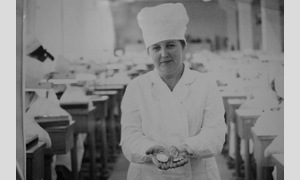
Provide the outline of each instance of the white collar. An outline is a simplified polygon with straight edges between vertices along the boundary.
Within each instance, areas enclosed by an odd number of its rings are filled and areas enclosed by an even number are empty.
[[[178,84],[181,83],[179,84],[189,85],[187,84],[192,84],[193,82],[196,78],[196,73],[188,68],[185,64],[184,67],[184,71],[181,77],[178,82]],[[154,70],[149,73],[149,76],[152,83],[155,84],[163,82],[162,78],[160,76],[157,69],[155,68]]]

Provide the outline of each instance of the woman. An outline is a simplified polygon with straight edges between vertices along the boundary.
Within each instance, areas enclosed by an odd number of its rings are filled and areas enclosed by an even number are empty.
[[[191,70],[183,65],[183,52],[186,46],[186,42],[184,36],[188,19],[186,11],[184,7],[180,2],[176,4],[164,4],[154,7],[142,9],[138,15],[138,23],[142,30],[144,40],[147,50],[149,56],[153,61],[155,68],[154,70],[132,80],[127,87],[121,104],[122,113],[121,126],[122,124],[121,144],[124,155],[131,162],[128,172],[127,180],[142,180],[187,179],[191,180],[206,179],[218,180],[220,177],[214,155],[220,152],[224,143],[226,127],[224,119],[224,111],[223,104],[216,85],[216,81],[206,75]],[[170,147],[175,147],[184,158],[182,160],[175,162],[170,158],[165,162],[158,161],[156,154],[164,151],[168,156]]]

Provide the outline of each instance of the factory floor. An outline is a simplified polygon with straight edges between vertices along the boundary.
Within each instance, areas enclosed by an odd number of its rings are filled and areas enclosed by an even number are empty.
[[[129,167],[129,161],[125,158],[123,154],[121,153],[117,161],[114,166],[113,170],[108,180],[126,180],[128,167]],[[228,169],[227,162],[224,156],[220,154],[221,155],[216,156],[216,159],[218,166],[220,172],[221,180],[233,180],[234,178],[233,174],[234,170],[235,169]]]

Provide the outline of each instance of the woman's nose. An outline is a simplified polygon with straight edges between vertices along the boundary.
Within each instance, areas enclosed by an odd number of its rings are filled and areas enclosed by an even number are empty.
[[[168,54],[166,49],[164,48],[162,48],[161,51],[161,55],[162,57],[166,57],[167,55]]]

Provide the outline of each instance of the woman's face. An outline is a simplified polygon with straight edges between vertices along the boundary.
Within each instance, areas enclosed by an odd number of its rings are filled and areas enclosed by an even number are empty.
[[[148,48],[148,52],[149,56],[153,59],[154,65],[157,69],[160,72],[167,75],[170,74],[180,71],[183,66],[183,47],[180,41],[178,40],[165,40],[152,45]]]

